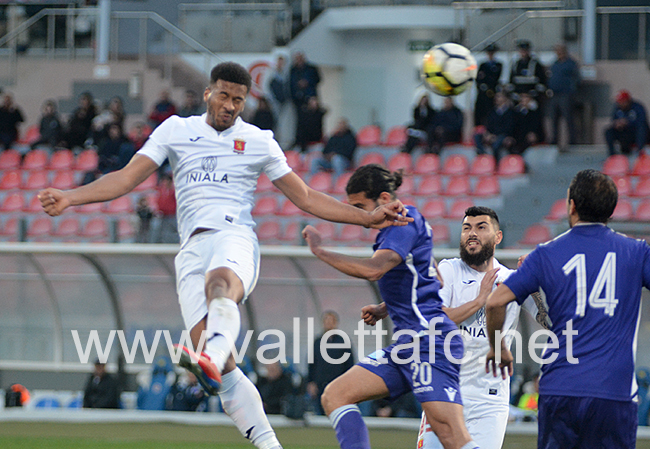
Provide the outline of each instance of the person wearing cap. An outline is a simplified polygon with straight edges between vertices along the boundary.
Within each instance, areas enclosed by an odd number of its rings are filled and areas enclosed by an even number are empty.
[[[523,92],[527,92],[534,91],[540,94],[545,92],[547,80],[546,75],[546,71],[542,64],[531,53],[531,43],[527,40],[518,40],[516,44],[519,52],[519,58],[512,66],[510,77],[510,88],[515,94],[519,94]]]
[[[491,43],[484,48],[488,60],[480,64],[476,77],[477,91],[474,113],[474,126],[486,125],[487,116],[494,106],[494,98],[502,72],[503,64],[495,59],[495,54],[499,49],[496,43]]]
[[[548,83],[549,93],[548,110],[552,128],[550,143],[555,145],[558,144],[559,118],[561,116],[567,121],[569,144],[573,146],[576,142],[576,134],[573,116],[573,111],[574,97],[580,81],[580,71],[578,63],[569,54],[566,45],[562,44],[558,44],[554,48],[557,58],[550,68],[548,75]]]
[[[633,99],[628,90],[620,90],[615,97],[616,103],[613,110],[612,117],[612,122],[609,128],[605,131],[605,135],[610,155],[616,154],[615,144],[618,142],[622,153],[628,155],[632,152],[632,145],[636,145],[637,150],[640,152],[648,141],[648,127],[646,110],[643,105]]]
[[[94,365],[94,370],[89,378],[84,391],[83,408],[111,408],[113,409],[120,408],[120,395],[118,381],[114,376],[106,371],[104,363],[97,359]]]

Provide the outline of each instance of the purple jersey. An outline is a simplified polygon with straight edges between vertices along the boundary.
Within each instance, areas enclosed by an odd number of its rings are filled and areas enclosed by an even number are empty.
[[[641,286],[650,287],[650,247],[643,241],[632,239],[620,234],[601,224],[580,224],[549,242],[538,246],[525,260],[521,267],[505,281],[521,305],[527,296],[540,288],[545,292],[552,329],[559,341],[559,349],[546,349],[543,359],[548,359],[557,354],[555,361],[543,365],[539,394],[581,397],[591,397],[628,402],[636,393],[634,370],[637,334],[640,317]],[[567,337],[562,333],[570,320],[574,331],[571,355],[578,363],[567,361]]]

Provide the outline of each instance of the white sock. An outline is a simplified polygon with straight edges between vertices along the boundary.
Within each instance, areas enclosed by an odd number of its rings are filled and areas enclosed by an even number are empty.
[[[461,449],[480,449],[480,447],[474,441],[470,441],[460,448]]]
[[[264,412],[261,397],[256,387],[240,369],[236,369],[222,376],[222,384],[219,394],[225,413],[229,415],[244,437],[248,439],[259,449],[271,449],[282,448]]]
[[[231,299],[220,297],[212,300],[208,307],[208,312],[206,330],[206,340],[205,351],[210,357],[212,361],[222,373],[228,359],[234,344],[239,335],[240,327],[240,313],[237,303]]]

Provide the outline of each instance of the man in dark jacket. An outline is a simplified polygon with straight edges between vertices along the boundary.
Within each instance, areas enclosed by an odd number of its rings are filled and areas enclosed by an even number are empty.
[[[18,128],[20,123],[24,122],[24,117],[19,107],[14,103],[12,95],[5,92],[2,105],[0,108],[0,144],[6,149],[11,147],[11,146],[18,138],[19,133]]]
[[[429,94],[424,94],[420,99],[419,103],[415,107],[413,111],[413,123],[407,128],[407,140],[402,150],[403,152],[410,153],[417,144],[421,141],[427,140],[427,131],[433,122],[435,115],[435,110],[430,106]]]
[[[463,115],[462,111],[454,104],[452,97],[446,97],[444,100],[443,108],[436,114],[433,121],[428,130],[428,138],[429,152],[439,154],[444,144],[452,142],[458,142],[462,141]]]
[[[538,59],[531,55],[531,43],[526,40],[521,40],[517,42],[520,58],[513,64],[510,77],[511,89],[517,94],[525,92],[535,91],[539,94],[545,93],[547,81],[545,69]]]
[[[648,127],[646,111],[643,105],[633,100],[630,94],[627,90],[620,90],[616,97],[616,103],[612,115],[612,121],[611,125],[605,132],[605,137],[608,145],[609,155],[616,154],[615,143],[618,141],[622,154],[630,154],[632,149],[632,145],[636,145],[637,150],[640,152],[648,141]]]
[[[320,81],[320,75],[317,67],[307,62],[305,56],[302,52],[297,52],[294,56],[293,64],[290,70],[290,92],[297,111],[307,102],[309,98],[317,96],[317,86]]]
[[[117,379],[111,374],[105,371],[105,364],[96,359],[94,370],[87,382],[84,393],[83,408],[120,408],[119,401],[120,394]]]
[[[476,77],[477,93],[474,114],[474,126],[486,125],[487,117],[494,106],[494,99],[502,72],[503,64],[494,58],[495,54],[499,49],[495,42],[486,46],[485,50],[488,60],[480,64]]]
[[[529,146],[537,144],[544,140],[544,135],[542,121],[542,117],[538,104],[531,94],[525,93],[520,94],[520,103],[515,107],[514,124],[514,134],[515,144],[513,153],[522,154]]]
[[[349,125],[347,119],[343,118],[339,120],[336,128],[328,140],[322,153],[322,157],[312,159],[311,170],[312,175],[320,171],[332,170],[337,177],[346,171],[351,165],[357,145],[355,136]]]
[[[498,92],[495,96],[495,105],[488,115],[486,125],[478,127],[474,138],[477,150],[477,154],[486,154],[485,146],[489,145],[497,162],[500,160],[502,149],[509,153],[514,143],[513,135],[514,133],[514,112],[510,105],[510,101],[504,92]]]

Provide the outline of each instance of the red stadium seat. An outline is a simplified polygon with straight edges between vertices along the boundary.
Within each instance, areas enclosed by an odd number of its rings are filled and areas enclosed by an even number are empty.
[[[469,174],[473,176],[483,176],[494,175],[496,168],[496,163],[494,157],[491,155],[484,154],[482,155],[477,155],[472,162],[470,166]]]
[[[20,167],[22,157],[20,153],[13,149],[8,149],[0,153],[0,170],[16,169]]]
[[[66,149],[57,151],[51,156],[49,163],[49,170],[68,170],[73,168],[75,160],[74,161],[74,156],[71,150]]]
[[[48,164],[49,157],[47,151],[40,149],[35,149],[28,152],[25,156],[22,163],[22,168],[25,170],[42,170],[46,168]]]
[[[467,174],[469,169],[469,163],[467,159],[464,155],[456,154],[449,156],[445,161],[440,174],[454,176],[459,176]]]
[[[2,240],[16,241],[18,240],[19,222],[19,217],[10,217],[3,223],[0,229],[0,236],[5,238]]]
[[[522,238],[519,243],[524,246],[534,246],[543,243],[552,239],[552,235],[549,229],[545,226],[541,224],[533,224],[526,229]]]
[[[22,172],[19,170],[7,170],[2,176],[0,180],[0,190],[12,190],[20,188],[22,183]]]
[[[633,207],[631,203],[627,200],[619,198],[617,205],[612,215],[611,219],[615,221],[628,221],[632,219],[633,215]]]
[[[92,149],[87,149],[79,153],[76,159],[74,166],[75,169],[81,171],[92,171],[96,169],[98,165],[98,156],[96,151]]]
[[[58,189],[65,190],[71,189],[77,185],[74,178],[74,172],[70,170],[56,172],[51,184],[51,187]]]
[[[278,211],[277,209],[276,215],[283,216],[299,216],[304,215],[303,211],[290,201],[291,200],[286,199],[282,204]]]
[[[274,242],[279,239],[280,233],[280,225],[275,221],[266,221],[259,226],[256,230],[257,235],[259,240],[264,243]]]
[[[40,125],[30,125],[26,130],[24,134],[18,139],[18,143],[25,145],[30,145],[36,142],[40,139]]]
[[[620,176],[618,177],[614,177],[613,180],[616,185],[619,197],[623,196],[623,197],[631,195],[632,190],[631,179],[625,176]]]
[[[273,191],[275,187],[266,174],[263,173],[259,176],[256,188],[255,193],[264,193],[268,192]]]
[[[328,222],[319,222],[314,226],[320,233],[322,238],[325,242],[333,240],[335,237],[336,232],[335,224]]]
[[[106,220],[102,217],[97,217],[91,219],[86,222],[81,231],[79,235],[80,237],[93,240],[105,240],[108,236],[108,226]]]
[[[551,221],[556,221],[561,220],[567,218],[567,199],[557,199],[553,204],[548,214],[544,219]]]
[[[25,205],[25,199],[23,196],[22,192],[16,192],[6,195],[0,206],[0,212],[10,213],[14,212],[18,212],[22,210]]]
[[[524,159],[521,155],[509,154],[511,155],[507,155],[500,160],[498,166],[498,175],[504,177],[508,177],[521,175],[526,172],[526,167]]]
[[[278,209],[278,202],[275,196],[269,196],[263,197],[257,199],[252,211],[252,216],[267,216],[274,215]]]
[[[103,212],[107,214],[128,214],[133,212],[134,210],[131,197],[127,196],[122,196],[104,204],[102,208]]]
[[[43,213],[43,209],[42,208],[41,203],[37,195],[33,195],[29,202],[27,203],[23,206],[22,211],[26,213],[35,214]]]
[[[375,146],[380,144],[381,138],[381,130],[378,126],[374,125],[368,125],[361,128],[358,133],[356,137],[357,143],[360,146]]]
[[[296,244],[300,241],[300,233],[302,230],[298,222],[293,221],[287,224],[282,231],[279,236],[280,241],[289,243]]]
[[[415,174],[422,174],[424,175],[437,173],[440,169],[440,159],[438,155],[434,154],[423,154],[416,160],[414,166],[413,170]]]
[[[410,173],[412,169],[412,158],[410,154],[401,152],[393,155],[389,158],[388,163],[388,169],[392,172],[403,170],[404,173]]]
[[[329,192],[332,187],[332,177],[330,173],[326,172],[318,172],[311,176],[309,180],[308,185],[313,189],[320,192]]]
[[[604,161],[602,172],[607,175],[611,177],[618,176],[625,176],[630,170],[628,157],[624,155],[611,155]]]
[[[639,180],[633,191],[629,193],[630,196],[637,197],[650,197],[650,177],[646,178],[643,178]]]
[[[151,190],[156,188],[158,181],[158,177],[156,173],[154,173],[151,175],[140,184],[139,185],[135,187],[134,191],[138,191]]]
[[[384,141],[382,145],[393,147],[402,147],[406,143],[407,139],[407,128],[404,126],[395,126],[390,128]]]
[[[363,243],[363,238],[365,233],[365,229],[359,225],[345,224],[340,230],[340,231],[336,237],[335,240],[339,242],[344,242],[347,244],[359,244]]]
[[[630,174],[633,176],[650,176],[650,156],[643,154],[641,154],[636,160]]]
[[[293,171],[298,172],[303,171],[301,157],[300,153],[296,151],[291,150],[285,152],[285,156],[287,160],[288,165],[292,168]]]
[[[419,196],[425,196],[438,195],[442,191],[443,187],[442,181],[440,177],[436,175],[430,175],[432,176],[427,176],[422,179],[421,180],[417,188],[414,192],[414,195]]]
[[[334,184],[330,193],[337,195],[346,195],[346,190],[347,184],[352,175],[352,172],[346,172],[341,175],[335,180]]]
[[[444,223],[435,223],[430,227],[432,227],[433,239],[434,244],[438,244],[447,243],[450,241],[450,234],[449,227]]]
[[[25,182],[23,183],[22,188],[24,190],[41,190],[49,186],[48,176],[48,172],[44,170],[30,172]]]
[[[52,219],[48,217],[40,217],[35,219],[31,222],[27,228],[26,236],[31,239],[40,238],[51,235],[53,231]]]
[[[381,153],[371,152],[365,154],[361,159],[358,166],[362,166],[370,164],[377,164],[385,167],[385,158]]]
[[[412,193],[414,189],[414,185],[413,178],[409,176],[405,176],[402,178],[402,182],[401,186],[397,189],[398,194],[401,195],[405,195],[410,194]]]
[[[633,221],[650,222],[650,200],[643,200],[638,206],[634,214]]]
[[[474,206],[473,201],[468,199],[460,199],[453,202],[449,208],[448,212],[445,218],[450,219],[459,220],[463,218],[465,214],[465,210],[470,207]]]
[[[478,180],[471,194],[472,196],[479,197],[489,197],[498,196],[500,193],[500,186],[499,179],[495,176],[486,176],[488,177],[483,177]]]
[[[471,185],[468,177],[465,176],[451,177],[447,185],[443,191],[441,195],[448,196],[462,196],[469,195],[471,190]]]
[[[80,232],[80,225],[79,220],[75,217],[65,217],[58,225],[52,235],[56,237],[68,238],[72,237],[76,235]]]
[[[440,218],[444,217],[446,208],[444,200],[440,199],[432,199],[427,201],[426,201],[420,210],[421,214],[428,220],[440,219]]]

